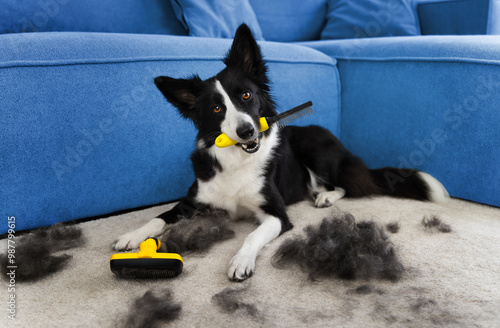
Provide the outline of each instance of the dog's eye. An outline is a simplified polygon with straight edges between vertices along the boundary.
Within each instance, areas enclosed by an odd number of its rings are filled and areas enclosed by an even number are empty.
[[[220,113],[222,108],[218,105],[215,105],[213,108],[213,112],[218,113]]]
[[[242,99],[245,100],[249,100],[252,96],[252,94],[248,91],[246,91],[242,93]]]

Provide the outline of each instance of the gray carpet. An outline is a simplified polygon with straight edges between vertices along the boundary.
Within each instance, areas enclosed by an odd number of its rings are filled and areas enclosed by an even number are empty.
[[[125,324],[136,299],[151,289],[160,297],[165,297],[165,289],[171,290],[171,303],[182,307],[177,319],[158,326],[185,327],[384,327],[420,327],[439,326],[462,327],[500,327],[500,209],[453,199],[444,205],[382,197],[369,199],[339,201],[331,208],[315,209],[311,202],[305,201],[289,208],[289,216],[296,227],[265,247],[257,260],[257,267],[253,277],[242,283],[229,282],[225,274],[226,266],[245,238],[255,227],[252,222],[230,222],[229,227],[236,232],[234,238],[218,243],[205,254],[192,253],[184,255],[184,271],[179,277],[169,280],[147,281],[116,279],[109,269],[109,257],[115,252],[110,248],[114,238],[145,223],[158,214],[170,208],[172,204],[109,218],[78,224],[87,240],[84,246],[61,252],[73,255],[65,269],[36,282],[16,283],[17,318],[14,322],[7,318],[7,288],[5,283],[0,327],[121,327]],[[288,238],[303,233],[303,228],[311,224],[316,225],[333,211],[353,213],[357,221],[372,220],[384,226],[395,221],[400,222],[400,231],[394,234],[387,232],[407,270],[398,282],[380,280],[344,280],[328,278],[313,282],[297,267],[278,269],[270,265],[270,259],[282,242]],[[436,215],[453,230],[448,233],[424,227],[421,222],[425,215]],[[1,240],[1,251],[5,252],[7,240]]]

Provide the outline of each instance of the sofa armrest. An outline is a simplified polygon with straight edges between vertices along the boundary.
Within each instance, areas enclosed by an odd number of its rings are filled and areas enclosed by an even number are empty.
[[[113,212],[170,201],[184,197],[194,180],[189,156],[195,144],[196,132],[192,124],[182,118],[154,85],[154,78],[161,75],[184,78],[197,74],[202,78],[212,77],[224,67],[222,60],[230,46],[232,40],[155,35],[66,32],[62,33],[33,33],[0,35],[0,125],[2,129],[2,140],[0,144],[0,206],[2,218],[16,216],[16,230],[29,229],[75,219],[98,216]],[[273,94],[281,111],[309,100],[313,100],[316,115],[300,123],[317,121],[337,132],[339,128],[339,91],[338,74],[334,59],[313,49],[291,45],[264,42],[260,45],[269,64]],[[6,225],[0,225],[0,234],[8,230]]]
[[[372,167],[392,166],[397,167],[411,167],[429,172],[441,180],[453,196],[493,205],[500,206],[500,90],[500,39],[492,36],[420,36],[410,37],[328,41],[308,43],[308,45],[337,59],[341,82],[341,139],[350,150],[361,157]]]

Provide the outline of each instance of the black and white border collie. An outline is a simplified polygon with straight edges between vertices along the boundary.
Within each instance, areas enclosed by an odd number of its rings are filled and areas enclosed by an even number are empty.
[[[117,250],[136,249],[145,238],[160,235],[168,224],[176,223],[182,217],[191,216],[195,209],[205,206],[226,210],[232,218],[254,217],[260,225],[245,240],[242,246],[230,262],[226,272],[230,280],[241,281],[251,276],[255,268],[256,257],[264,246],[280,235],[293,227],[287,215],[286,206],[313,196],[316,207],[325,207],[344,197],[356,198],[373,195],[384,195],[421,200],[445,201],[449,196],[442,184],[427,173],[408,169],[387,168],[371,170],[358,158],[345,149],[338,139],[327,130],[318,126],[298,127],[291,126],[280,130],[275,126],[260,134],[259,117],[271,117],[277,114],[271,97],[266,65],[262,57],[260,49],[247,26],[242,24],[237,31],[230,50],[224,61],[226,66],[218,75],[202,81],[197,75],[187,79],[178,79],[162,76],[155,78],[156,85],[170,103],[174,105],[185,118],[192,120],[199,131],[196,140],[196,148],[191,157],[196,179],[185,198],[169,211],[160,215],[142,227],[119,237],[114,246]],[[239,143],[226,148],[215,147],[215,139],[222,132]]]

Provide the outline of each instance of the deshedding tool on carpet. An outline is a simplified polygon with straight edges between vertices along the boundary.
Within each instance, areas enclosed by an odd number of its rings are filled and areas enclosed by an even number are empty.
[[[183,266],[183,259],[179,254],[173,253],[160,253],[156,251],[161,247],[161,242],[155,238],[148,238],[140,244],[139,252],[135,253],[120,253],[112,255],[110,261],[110,266],[111,270],[117,277],[126,279],[141,278],[147,279],[152,278],[172,278],[177,276],[182,272]]]
[[[403,264],[398,259],[394,246],[389,240],[382,227],[379,227],[374,221],[364,221],[356,223],[354,216],[348,214],[332,215],[324,219],[319,226],[309,226],[305,228],[306,236],[299,236],[285,240],[272,258],[273,265],[280,268],[293,263],[298,264],[302,270],[308,274],[310,279],[314,280],[324,277],[329,277],[345,279],[364,279],[377,278],[397,281],[405,271]]]

